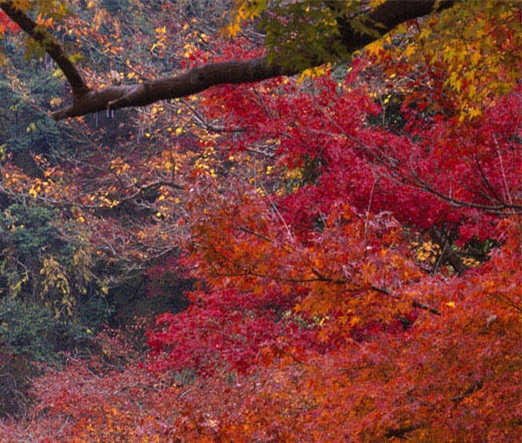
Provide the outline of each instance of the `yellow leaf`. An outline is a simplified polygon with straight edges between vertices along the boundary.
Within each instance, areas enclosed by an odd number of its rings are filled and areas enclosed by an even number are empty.
[[[425,40],[426,39],[431,35],[432,31],[427,27],[423,27],[419,35],[419,37],[421,40]]]
[[[480,61],[482,57],[479,51],[476,51],[471,54],[470,59],[473,65],[478,66]]]
[[[300,74],[297,83],[300,84],[305,78],[310,77],[318,77],[326,74],[329,64],[318,67],[317,67],[306,69]]]
[[[415,45],[411,44],[407,46],[403,53],[405,57],[409,57],[408,58],[415,52]]]
[[[350,326],[355,326],[361,322],[361,319],[359,317],[355,316],[350,319]]]
[[[383,49],[383,41],[384,40],[380,39],[369,44],[365,47],[366,51],[371,55],[378,55],[381,50]]]
[[[471,108],[468,113],[469,113],[470,120],[476,117],[481,115],[482,113],[480,109],[478,108]]]

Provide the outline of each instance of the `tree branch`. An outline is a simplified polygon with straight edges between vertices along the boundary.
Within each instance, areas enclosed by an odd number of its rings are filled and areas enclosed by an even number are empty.
[[[286,75],[293,75],[299,72],[295,70],[285,69],[280,66],[269,65],[266,57],[247,60],[235,60],[209,64],[193,68],[188,71],[177,76],[154,80],[132,85],[111,86],[95,91],[91,91],[78,99],[69,107],[56,111],[51,115],[57,120],[79,116],[108,109],[118,109],[128,107],[145,106],[158,101],[184,97],[198,93],[216,85],[258,82],[270,78]]]
[[[467,267],[462,260],[453,250],[451,242],[448,236],[440,229],[434,226],[430,230],[430,236],[433,242],[440,246],[441,254],[441,259],[445,262],[449,263],[453,268],[458,275],[462,275],[467,271]]]
[[[68,57],[59,43],[51,34],[39,26],[27,13],[16,7],[12,1],[4,1],[0,3],[0,9],[16,23],[20,26],[21,29],[41,45],[41,46],[50,56],[54,60],[65,76],[72,89],[73,97],[76,98],[83,96],[88,93],[89,89],[82,76]]]
[[[73,104],[51,114],[57,120],[80,116],[104,110],[148,105],[158,101],[184,97],[198,93],[216,85],[258,82],[283,75],[289,76],[298,74],[300,70],[275,62],[270,65],[266,57],[247,60],[235,60],[204,65],[171,77],[130,85],[111,86],[94,91],[89,90],[85,82],[56,39],[45,31],[38,28],[36,23],[24,12],[14,6],[13,1],[2,1],[0,8],[29,35],[42,45],[64,73],[73,91]],[[439,11],[454,5],[458,0],[443,0],[438,2],[434,0],[389,0],[369,13],[361,12],[360,18],[372,32],[363,34],[352,27],[350,18],[342,17],[338,20],[340,31],[340,41],[348,52],[356,51],[384,35],[403,22],[432,13],[436,5]],[[322,63],[312,61],[308,67],[314,67]]]

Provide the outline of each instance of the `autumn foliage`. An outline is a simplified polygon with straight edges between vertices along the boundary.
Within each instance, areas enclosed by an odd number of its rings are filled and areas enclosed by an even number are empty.
[[[187,309],[138,319],[120,330],[102,326],[89,334],[89,352],[65,349],[61,367],[47,366],[31,385],[31,406],[21,415],[0,420],[0,441],[61,442],[500,442],[515,442],[522,432],[520,315],[522,310],[522,149],[519,9],[505,1],[483,5],[458,5],[435,16],[411,22],[354,55],[351,61],[314,69],[294,78],[280,77],[253,84],[216,86],[195,97],[157,103],[139,112],[110,115],[104,127],[98,116],[65,123],[61,130],[74,134],[63,151],[42,150],[29,154],[36,173],[11,145],[0,146],[2,195],[8,200],[0,215],[2,274],[8,281],[9,296],[28,297],[31,288],[64,323],[72,322],[90,297],[106,298],[138,275],[150,300],[172,297],[178,281],[190,282],[183,294]],[[137,1],[128,25],[154,58],[150,63],[140,51],[127,51],[125,23],[114,16],[114,34],[108,35],[103,21],[112,13],[91,1],[83,12],[65,19],[75,24],[75,39],[101,49],[129,82],[152,70],[159,75],[170,69],[166,61],[172,45],[178,55],[170,61],[182,68],[213,61],[255,57],[265,52],[254,29],[245,24],[236,41],[206,34],[220,26],[194,7],[189,25],[178,19],[174,5],[157,10]],[[259,12],[248,2],[236,2],[236,16],[229,26],[231,33],[245,20],[259,20]],[[91,82],[102,86],[109,78],[85,67]],[[0,15],[0,33],[12,26]],[[150,14],[149,28],[140,19],[143,10]],[[23,75],[11,65],[9,76]],[[31,133],[41,126],[38,113]]]

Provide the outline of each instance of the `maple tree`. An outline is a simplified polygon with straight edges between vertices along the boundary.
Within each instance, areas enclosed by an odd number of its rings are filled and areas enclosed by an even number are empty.
[[[100,4],[63,19],[75,24],[75,39],[89,42],[90,56],[106,73],[110,68],[124,71],[125,82],[169,72],[166,54],[171,42],[183,57],[174,61],[194,76],[201,62],[215,68],[273,62],[278,53],[296,64],[291,69],[281,61],[277,73],[292,73],[329,61],[322,45],[331,42],[335,59],[366,45],[352,60],[289,79],[272,73],[260,84],[216,85],[195,97],[152,105],[125,118],[100,105],[110,124],[102,125],[98,115],[64,123],[61,130],[75,134],[66,149],[19,155],[9,134],[2,165],[2,211],[3,257],[10,258],[11,295],[26,294],[29,284],[59,311],[81,305],[86,293],[106,293],[110,286],[143,272],[150,297],[169,297],[179,277],[196,283],[185,293],[190,305],[182,312],[160,314],[153,324],[136,322],[137,333],[103,331],[93,339],[92,357],[70,354],[62,370],[50,369],[33,384],[34,406],[21,419],[0,421],[1,441],[399,441],[513,442],[520,433],[520,371],[521,253],[521,111],[519,7],[509,2],[441,2],[446,12],[408,23],[381,40],[364,20],[344,23],[341,17],[364,5],[372,15],[400,7],[410,19],[433,9],[434,2],[346,2],[356,9],[339,9],[331,2],[292,2],[290,23],[280,9],[268,10],[266,56],[257,33],[242,20],[262,20],[263,2],[238,2],[228,32],[245,32],[234,40],[210,39],[201,17],[192,26],[174,18],[178,10],[161,9],[161,15],[137,2],[136,16],[146,10],[151,22],[119,20]],[[131,85],[104,86],[110,79],[85,66],[94,95],[123,94]],[[154,57],[126,50],[127,25]],[[40,136],[38,119],[23,113],[27,133]],[[112,41],[103,26],[111,17],[116,31]],[[340,27],[341,47],[335,44],[332,18]],[[147,353],[132,340],[143,334],[147,337]],[[24,78],[14,65],[7,71],[11,78]],[[289,55],[306,45],[312,47],[294,59]],[[63,3],[49,2],[51,16]],[[403,21],[394,18],[380,33]],[[284,49],[291,32],[299,35]],[[65,96],[52,92],[60,106]],[[9,347],[1,364],[13,356]]]

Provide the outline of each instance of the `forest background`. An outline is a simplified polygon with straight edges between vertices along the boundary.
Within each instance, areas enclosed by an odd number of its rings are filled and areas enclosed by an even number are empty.
[[[517,1],[330,1],[81,0],[0,0],[0,347],[0,442],[396,442],[514,442],[521,436],[521,370],[522,250],[521,7]]]

